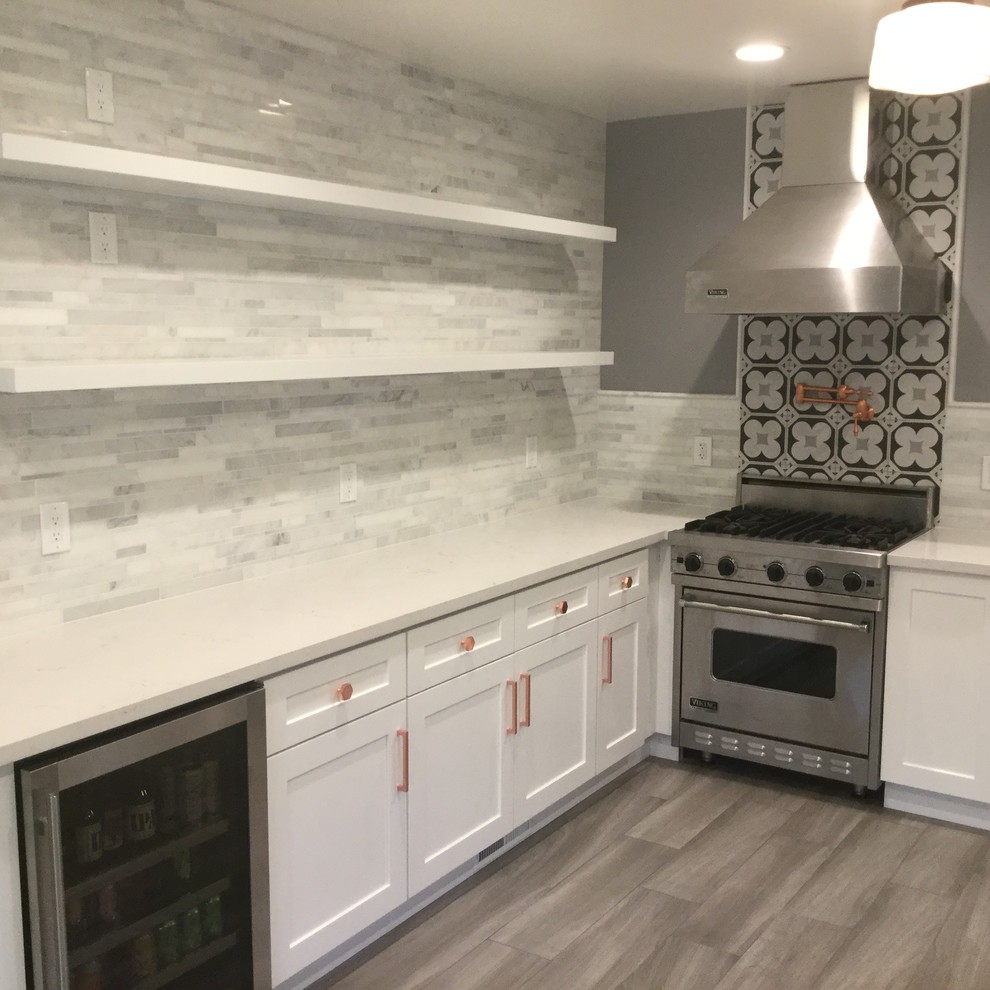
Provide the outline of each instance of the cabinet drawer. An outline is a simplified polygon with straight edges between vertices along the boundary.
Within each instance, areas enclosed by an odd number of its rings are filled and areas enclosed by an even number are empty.
[[[404,698],[406,693],[405,633],[332,656],[270,679],[265,683],[267,718],[267,742],[270,755],[325,731],[337,727]]]
[[[515,629],[516,649],[520,649],[596,617],[598,613],[598,579],[597,568],[589,568],[534,587],[515,595]]]
[[[598,589],[600,612],[605,613],[645,597],[648,587],[648,550],[644,549],[607,562],[598,566],[599,591]]]
[[[514,649],[513,598],[507,597],[450,615],[409,631],[408,636],[408,693],[413,694],[512,653]]]

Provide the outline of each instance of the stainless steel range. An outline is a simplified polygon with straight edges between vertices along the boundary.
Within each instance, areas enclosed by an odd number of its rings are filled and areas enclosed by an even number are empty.
[[[880,741],[884,664],[887,581],[886,553],[932,524],[932,490],[740,476],[738,506],[690,523],[671,535],[672,579],[679,592],[676,612],[673,743],[677,746],[786,768],[851,783],[858,793],[879,787]]]

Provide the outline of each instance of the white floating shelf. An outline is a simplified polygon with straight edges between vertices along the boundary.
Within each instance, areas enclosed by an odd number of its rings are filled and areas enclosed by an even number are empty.
[[[450,354],[364,357],[360,356],[260,359],[198,359],[61,363],[33,362],[0,365],[0,393],[34,393],[121,388],[309,380],[532,369],[594,367],[614,364],[613,352],[557,352],[473,352]]]
[[[569,240],[615,242],[615,228],[427,197],[258,170],[29,135],[0,133],[0,172],[5,175],[260,206],[316,214],[368,219],[448,230],[466,231],[529,241],[558,242]]]

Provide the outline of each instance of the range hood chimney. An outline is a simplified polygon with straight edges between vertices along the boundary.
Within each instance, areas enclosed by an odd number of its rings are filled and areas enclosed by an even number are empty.
[[[936,315],[945,311],[945,269],[912,221],[894,203],[871,193],[865,184],[869,123],[869,87],[864,79],[795,86],[785,104],[786,145],[781,188],[722,242],[699,259],[687,273],[686,312],[718,314],[890,313]]]

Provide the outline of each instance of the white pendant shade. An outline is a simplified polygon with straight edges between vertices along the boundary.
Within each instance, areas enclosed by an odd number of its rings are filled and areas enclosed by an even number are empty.
[[[948,0],[936,0],[915,4],[883,18],[878,24],[870,71],[869,83],[872,88],[914,94],[938,94],[951,92],[990,81],[990,7]]]

